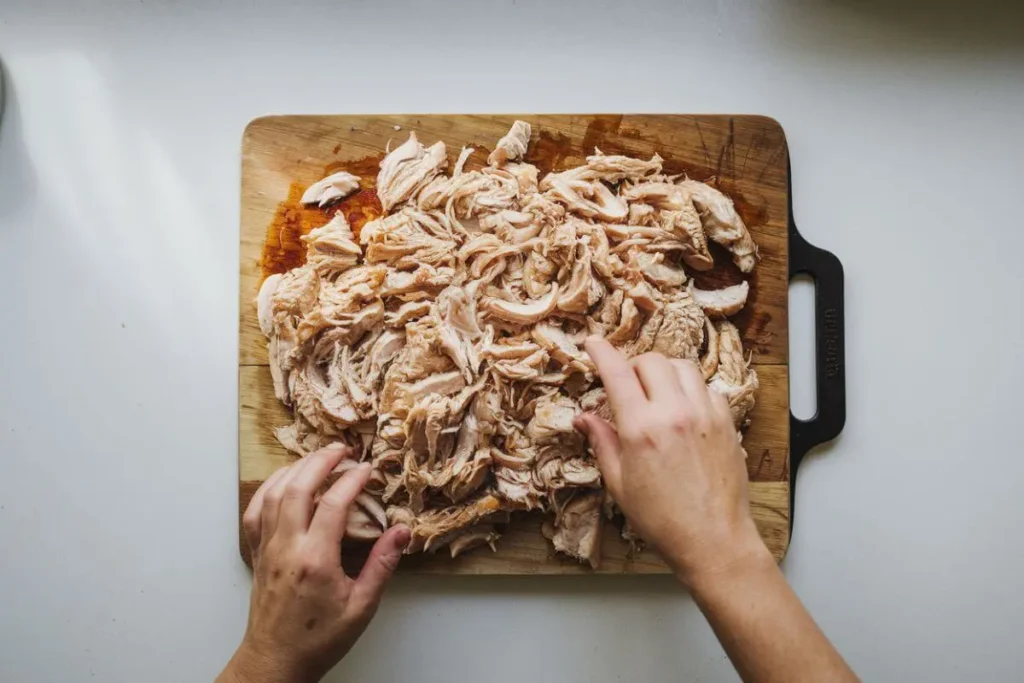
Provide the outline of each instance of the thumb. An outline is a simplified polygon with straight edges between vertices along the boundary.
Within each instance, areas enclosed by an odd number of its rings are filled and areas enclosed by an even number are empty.
[[[587,438],[597,458],[602,475],[613,496],[617,494],[621,477],[620,441],[615,430],[606,420],[592,413],[585,413],[575,418],[574,424]]]
[[[406,525],[397,525],[388,529],[375,543],[355,583],[351,601],[353,611],[368,618],[376,611],[386,586],[397,567],[403,551],[410,541],[411,533]]]

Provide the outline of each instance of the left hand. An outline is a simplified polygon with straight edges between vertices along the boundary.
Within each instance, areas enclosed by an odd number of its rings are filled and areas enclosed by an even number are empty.
[[[370,465],[363,464],[340,477],[314,507],[314,496],[338,464],[352,453],[346,446],[324,448],[272,474],[256,492],[243,517],[243,528],[252,552],[254,575],[248,624],[242,643],[218,681],[304,683],[318,680],[348,652],[373,618],[387,584],[411,535],[407,527],[397,526],[388,529],[376,542],[360,575],[354,580],[345,575],[340,562],[340,545],[345,529],[348,510],[369,479]]]

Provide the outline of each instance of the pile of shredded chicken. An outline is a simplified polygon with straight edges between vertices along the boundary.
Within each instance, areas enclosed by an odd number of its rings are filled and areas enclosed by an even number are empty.
[[[354,234],[342,213],[304,237],[309,249],[305,265],[267,278],[258,296],[258,321],[269,342],[270,367],[277,398],[294,411],[294,422],[275,431],[283,446],[301,456],[335,441],[352,445],[356,459],[373,463],[372,480],[350,516],[348,537],[372,540],[390,524],[406,523],[413,533],[408,552],[449,550],[453,557],[477,545],[494,546],[511,513],[538,509],[552,514],[544,527],[556,550],[598,566],[603,515],[614,514],[594,459],[571,422],[583,410],[608,415],[603,388],[581,344],[588,335],[601,335],[630,357],[650,351],[698,362],[710,387],[726,396],[738,427],[753,406],[757,377],[747,364],[737,328],[727,320],[746,304],[748,283],[708,292],[695,287],[685,271],[711,269],[710,241],[724,246],[741,272],[752,272],[758,250],[729,197],[707,184],[664,174],[660,156],[645,160],[596,153],[582,166],[538,178],[538,168],[523,161],[531,135],[531,125],[518,120],[489,156],[486,169],[465,171],[472,148],[464,148],[448,176],[448,155],[443,141],[426,148],[414,135],[382,159],[375,189],[386,214]],[[302,197],[305,203],[325,205],[359,190],[360,179],[342,171],[315,183]]]

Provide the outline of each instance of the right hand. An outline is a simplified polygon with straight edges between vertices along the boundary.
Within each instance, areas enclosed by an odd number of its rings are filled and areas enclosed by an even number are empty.
[[[726,571],[748,560],[760,562],[770,558],[750,515],[745,460],[725,397],[707,388],[700,370],[692,361],[668,359],[660,354],[646,354],[630,360],[602,338],[591,337],[585,348],[599,370],[614,417],[615,427],[591,412],[577,417],[576,426],[587,436],[599,462],[605,485],[636,531],[659,551],[683,582],[690,586],[703,577]]]

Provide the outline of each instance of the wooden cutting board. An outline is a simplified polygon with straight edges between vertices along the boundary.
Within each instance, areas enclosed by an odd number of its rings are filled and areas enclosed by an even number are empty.
[[[702,180],[713,179],[731,196],[759,246],[760,261],[752,277],[749,303],[736,319],[761,381],[744,446],[747,450],[752,512],[762,537],[777,559],[782,559],[788,545],[790,510],[789,480],[788,275],[788,153],[784,132],[774,119],[756,116],[610,115],[436,115],[346,116],[274,116],[256,119],[244,131],[242,150],[240,267],[239,442],[239,516],[264,478],[295,458],[277,443],[271,428],[291,422],[288,410],[274,398],[265,343],[256,319],[255,297],[265,276],[298,265],[305,250],[298,236],[328,221],[328,212],[300,207],[298,200],[305,187],[332,171],[348,170],[363,178],[363,189],[372,183],[387,145],[401,144],[413,130],[425,145],[444,139],[452,161],[463,144],[476,149],[466,168],[482,167],[489,152],[517,117],[529,121],[535,130],[527,159],[543,172],[579,165],[597,146],[602,152],[648,158],[656,152],[664,158],[666,171]],[[411,556],[403,560],[402,571],[480,574],[579,574],[593,571],[579,563],[555,555],[540,531],[540,518],[528,516],[514,520],[498,543],[496,554],[482,548],[453,560],[445,553]],[[600,573],[665,573],[665,566],[650,550],[631,555],[613,523],[605,524]],[[354,224],[376,215],[380,207],[371,191],[363,191],[340,205]],[[740,275],[724,252],[717,251],[715,272],[697,281],[705,286],[738,283]],[[364,549],[354,548],[345,552],[346,570],[359,563]],[[242,553],[248,563],[248,551],[240,533]]]

